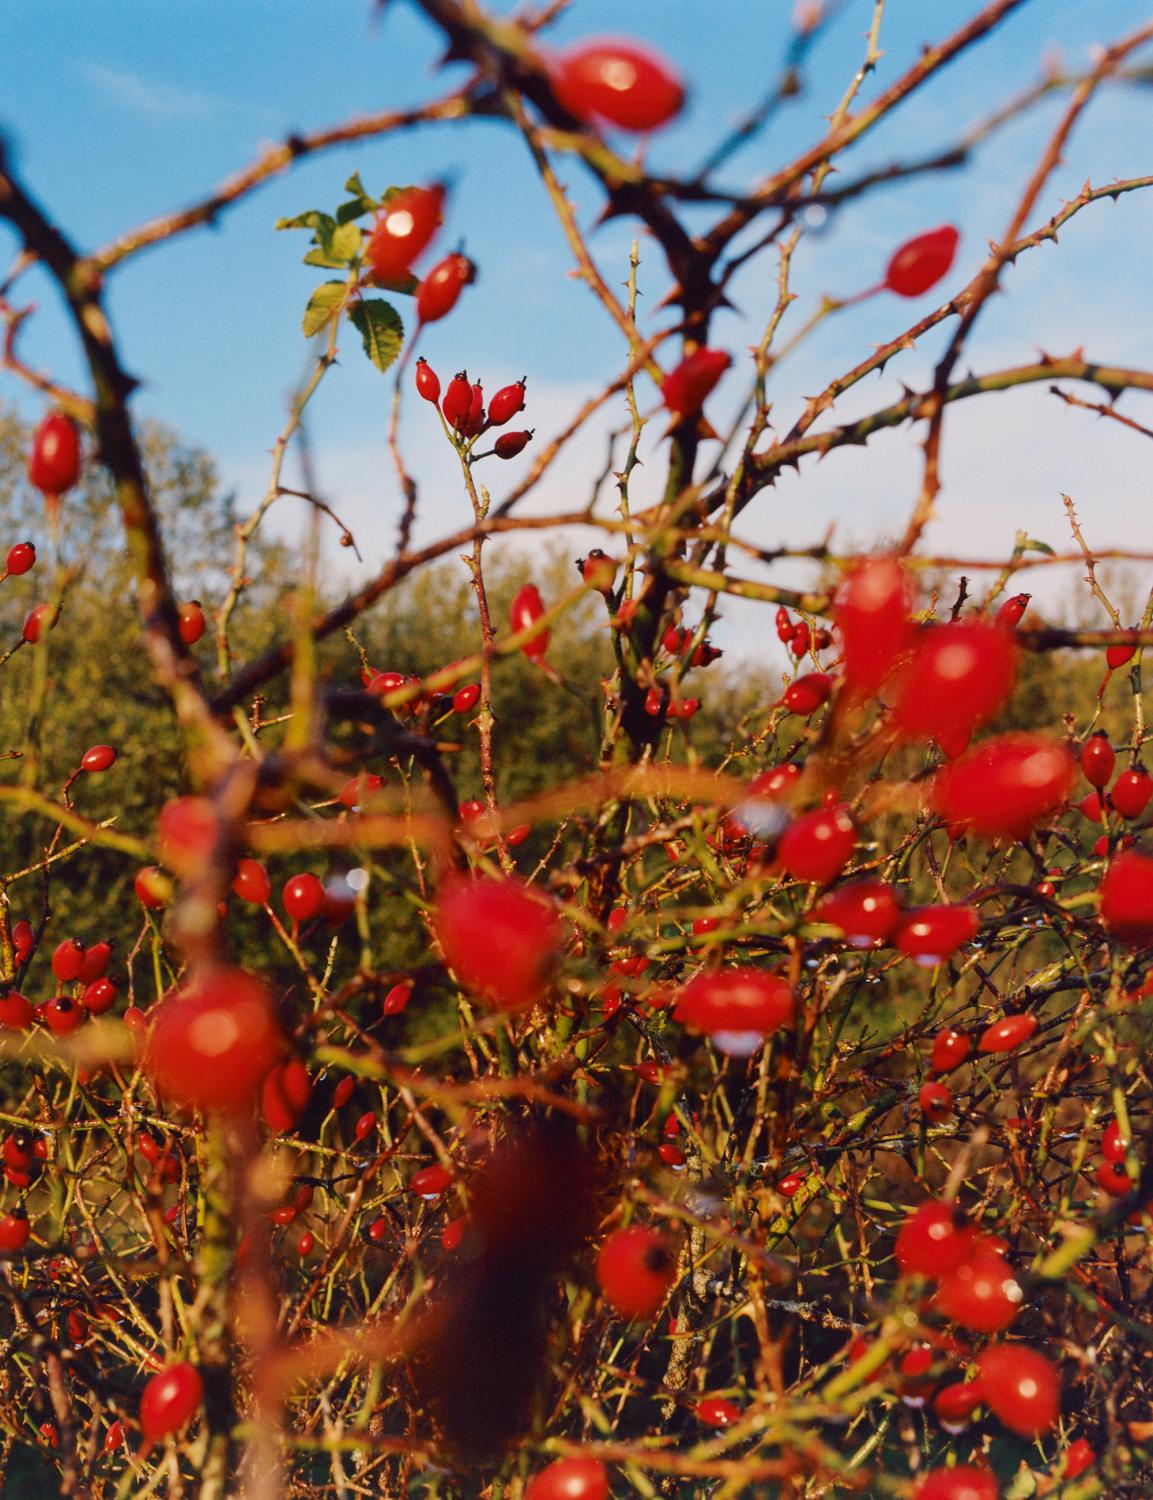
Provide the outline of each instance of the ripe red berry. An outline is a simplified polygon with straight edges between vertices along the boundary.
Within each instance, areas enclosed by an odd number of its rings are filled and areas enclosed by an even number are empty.
[[[816,903],[810,915],[811,920],[840,928],[851,947],[866,949],[881,946],[890,937],[900,917],[900,909],[892,890],[885,882],[877,880],[860,880],[838,887],[827,893]]]
[[[207,623],[204,609],[199,601],[193,600],[179,605],[177,610],[178,620],[178,634],[185,644],[192,645],[198,642],[204,635]]]
[[[576,565],[585,584],[608,597],[614,588],[618,563],[600,548],[592,548],[585,558],[576,559]]]
[[[163,999],[155,1011],[144,1066],[161,1094],[204,1111],[236,1113],[255,1103],[264,1078],[280,1058],[284,1045],[271,995],[262,981],[240,968],[209,969]]]
[[[503,460],[507,460],[517,457],[531,441],[535,430],[522,430],[501,434],[494,443],[494,453]]]
[[[697,975],[678,991],[674,1019],[708,1035],[719,1050],[733,1056],[749,1056],[763,1045],[766,1036],[789,1024],[794,1014],[794,995],[788,983],[778,975],[755,968],[736,968]]]
[[[1123,1164],[1126,1160],[1129,1144],[1129,1140],[1123,1135],[1117,1120],[1112,1120],[1102,1134],[1101,1149],[1106,1160],[1115,1165]]]
[[[88,984],[81,997],[81,1003],[90,1014],[100,1015],[106,1013],[117,1000],[119,993],[117,986],[107,978],[101,977]]]
[[[382,1016],[390,1016],[402,1013],[406,1008],[413,992],[413,982],[409,980],[404,980],[392,986],[384,997],[381,1006]]]
[[[30,1237],[30,1226],[27,1213],[22,1204],[18,1204],[0,1219],[0,1253],[15,1253],[24,1249]]]
[[[416,311],[421,322],[428,323],[442,319],[452,310],[465,286],[475,281],[477,273],[476,265],[461,252],[454,252],[437,263],[422,280],[416,294]]]
[[[985,1403],[1004,1425],[1022,1437],[1034,1438],[1048,1431],[1055,1425],[1060,1409],[1061,1386],[1058,1371],[1050,1361],[1035,1351],[1019,1344],[993,1344],[978,1356],[977,1369]]]
[[[271,893],[271,885],[266,869],[257,861],[249,857],[238,860],[236,874],[232,882],[232,890],[240,899],[254,905],[265,905],[269,901]]]
[[[58,980],[63,983],[75,981],[80,975],[86,952],[85,947],[74,939],[65,939],[58,945],[53,954],[51,962],[52,971]]]
[[[698,1402],[695,1407],[695,1413],[699,1421],[705,1426],[716,1429],[725,1428],[739,1421],[743,1414],[741,1408],[734,1402],[721,1398],[707,1398]]]
[[[1104,731],[1097,731],[1085,743],[1081,750],[1080,761],[1083,773],[1092,786],[1101,789],[1107,785],[1113,773],[1116,757],[1107,735]]]
[[[787,687],[781,701],[783,705],[789,712],[808,717],[818,710],[828,699],[832,693],[834,682],[830,674],[820,673],[812,673],[796,679]]]
[[[440,401],[441,387],[439,377],[424,357],[420,356],[416,361],[415,370],[415,382],[418,393],[423,399],[434,404]]]
[[[453,1182],[453,1173],[441,1164],[434,1164],[416,1171],[409,1183],[410,1191],[427,1202],[434,1202],[444,1195]]]
[[[61,496],[78,482],[82,467],[80,431],[73,419],[63,412],[53,410],[43,418],[35,431],[28,469],[28,480],[45,495]]]
[[[995,1478],[988,1470],[965,1465],[929,1471],[913,1493],[912,1500],[999,1500],[1000,1490]]]
[[[705,401],[731,364],[731,356],[726,352],[714,349],[700,348],[685,357],[665,378],[661,387],[662,401],[674,420],[678,423],[699,413]]]
[[[905,297],[916,297],[927,291],[947,275],[954,261],[959,241],[959,232],[954,226],[946,225],[917,236],[900,247],[892,257],[886,271],[884,284],[887,289]]]
[[[349,1075],[339,1080],[334,1089],[332,1103],[334,1109],[340,1109],[346,1104],[353,1094],[355,1086],[355,1079]]]
[[[1032,596],[1028,593],[1020,593],[1005,600],[998,609],[994,623],[1003,628],[1015,629],[1026,611]]]
[[[1082,815],[1090,821],[1100,823],[1103,817],[1102,792],[1094,791],[1082,799],[1078,806]]]
[[[366,684],[368,693],[378,696],[386,696],[404,688],[408,680],[401,672],[387,671],[372,672]]]
[[[893,715],[900,732],[910,739],[927,739],[961,728],[971,730],[990,720],[1008,700],[1016,678],[1018,650],[1014,636],[992,625],[962,622],[923,628],[918,635],[912,658],[898,683]]]
[[[974,1412],[983,1401],[983,1394],[978,1381],[954,1383],[939,1390],[933,1399],[933,1409],[944,1430],[954,1434],[963,1431],[969,1423]]]
[[[111,768],[117,758],[117,752],[113,747],[106,745],[96,745],[86,751],[80,762],[80,770],[90,774],[101,773]]]
[[[936,1300],[937,1307],[945,1317],[973,1331],[989,1333],[1002,1331],[1014,1321],[1021,1309],[1024,1294],[1009,1263],[1000,1252],[986,1243],[978,1243],[958,1266],[941,1279]]]
[[[308,1106],[311,1095],[311,1079],[304,1063],[299,1058],[291,1058],[274,1066],[265,1077],[261,1090],[261,1114],[265,1123],[274,1134],[286,1134],[295,1128]]]
[[[609,1485],[605,1465],[595,1458],[569,1457],[553,1462],[534,1476],[526,1487],[523,1500],[609,1500]]]
[[[32,950],[34,938],[33,930],[30,922],[26,918],[21,918],[12,925],[11,938],[17,962],[23,964]]]
[[[1100,886],[1100,914],[1105,925],[1114,936],[1126,943],[1145,944],[1153,940],[1153,859],[1132,850],[1119,854],[1111,863]]]
[[[362,772],[346,781],[337,798],[347,808],[352,811],[359,811],[384,784],[382,776],[372,773]]]
[[[375,1132],[378,1123],[376,1114],[372,1111],[366,1111],[357,1120],[354,1127],[354,1138],[358,1141],[362,1141]]]
[[[1136,653],[1137,645],[1113,645],[1106,648],[1107,665],[1110,670],[1116,670],[1127,664]]]
[[[935,1081],[928,1081],[921,1086],[918,1096],[919,1106],[926,1119],[932,1123],[940,1123],[953,1112],[953,1097],[951,1091],[942,1083]]]
[[[296,1247],[298,1256],[302,1259],[307,1258],[312,1252],[315,1247],[315,1237],[310,1231],[306,1231],[300,1236]]]
[[[407,187],[392,195],[384,204],[365,248],[365,257],[375,281],[381,283],[398,282],[408,275],[413,264],[431,241],[442,223],[445,189],[440,183],[429,187]]]
[[[31,1024],[34,1014],[32,1004],[19,992],[10,989],[0,994],[0,1027],[9,1030],[22,1030]]]
[[[1115,1197],[1122,1197],[1130,1191],[1133,1184],[1125,1168],[1106,1161],[1099,1164],[1094,1174],[1094,1180],[1108,1195]]]
[[[534,584],[525,584],[517,593],[510,608],[509,623],[511,632],[518,634],[532,627],[545,614],[545,607],[539,591]],[[521,648],[523,654],[531,658],[543,656],[548,647],[550,632],[546,627],[524,643]]]
[[[937,1278],[956,1270],[972,1249],[974,1236],[972,1228],[960,1220],[952,1204],[930,1199],[921,1205],[905,1221],[898,1233],[895,1245],[896,1260],[901,1274]]]
[[[106,970],[112,954],[112,948],[109,942],[101,940],[88,946],[84,953],[79,975],[80,981],[88,985],[103,976]]]
[[[204,797],[186,796],[171,800],[162,808],[157,821],[157,832],[163,862],[176,873],[194,872],[206,862],[213,852],[220,834],[219,817],[211,801]]]
[[[980,924],[976,909],[967,905],[940,905],[909,909],[898,923],[893,942],[896,947],[925,967],[934,967],[974,937]]]
[[[450,380],[443,399],[441,408],[445,420],[451,428],[461,430],[468,422],[472,406],[473,386],[468,382],[467,372],[461,370]]]
[[[1086,1439],[1082,1437],[1071,1443],[1065,1453],[1062,1474],[1062,1478],[1067,1481],[1077,1478],[1096,1463],[1098,1455]]]
[[[444,882],[437,900],[434,927],[446,961],[458,981],[486,1004],[498,1009],[515,1011],[536,1003],[546,995],[564,934],[556,906],[549,897],[518,880],[454,876]]]
[[[952,763],[937,777],[933,792],[935,809],[947,823],[973,831],[986,838],[1024,839],[1033,828],[1064,805],[1072,788],[1075,770],[1071,755],[1061,742],[1044,735],[1013,732],[989,741]],[[1153,794],[1153,778],[1148,778]]]
[[[1014,1050],[1025,1042],[1036,1032],[1039,1023],[1036,1016],[1024,1013],[1003,1017],[984,1031],[978,1043],[978,1051],[985,1054],[996,1054]]]
[[[124,1433],[123,1422],[117,1419],[108,1427],[102,1448],[103,1454],[109,1454],[124,1444]]]
[[[180,1429],[199,1409],[203,1396],[203,1381],[197,1368],[186,1361],[170,1365],[149,1380],[141,1396],[139,1418],[142,1431],[147,1440],[156,1440]]]
[[[749,785],[745,798],[723,821],[722,832],[725,840],[733,843],[749,839],[767,839],[777,837],[788,823],[786,805],[791,789],[802,774],[802,767],[794,762],[785,762],[769,771],[759,774]]]
[[[930,1063],[930,1072],[935,1073],[942,1073],[950,1071],[964,1062],[971,1051],[972,1043],[970,1036],[947,1027],[939,1032],[934,1040]]]
[[[523,377],[519,382],[500,388],[491,399],[488,409],[488,422],[495,426],[503,426],[525,407],[525,381]]]
[[[807,622],[802,620],[796,623],[789,641],[790,649],[794,655],[799,658],[807,654],[812,644],[812,632]]]
[[[171,886],[167,878],[158,866],[147,866],[138,871],[134,879],[134,891],[139,901],[147,910],[158,910],[164,907],[171,898]]]
[[[663,58],[627,39],[606,39],[577,44],[554,58],[549,71],[556,98],[569,113],[584,123],[607,123],[632,132],[645,132],[667,125],[682,109],[686,93],[680,80]]]
[[[35,606],[26,617],[22,632],[22,640],[29,644],[37,644],[45,634],[52,630],[59,616],[59,611],[55,604],[45,602]]]
[[[12,576],[20,576],[26,573],[34,566],[36,559],[36,548],[31,541],[16,543],[9,550],[6,561],[6,572]]]
[[[781,838],[778,848],[778,859],[785,870],[797,880],[827,885],[840,874],[851,858],[856,845],[856,831],[848,810],[841,804],[805,814],[790,824]]]
[[[905,565],[895,557],[884,555],[864,559],[853,567],[838,592],[834,614],[843,641],[843,670],[847,686],[865,696],[875,691],[900,662],[912,644],[915,632],[910,616],[913,600],[911,585]]]
[[[306,922],[320,914],[325,905],[325,889],[321,880],[310,872],[303,872],[290,877],[283,887],[282,902],[286,913],[293,922]]]
[[[617,1312],[628,1318],[650,1318],[657,1312],[664,1300],[675,1276],[675,1259],[668,1241],[658,1231],[635,1225],[610,1234],[599,1253],[596,1264],[596,1280],[605,1298]]]
[[[458,425],[458,429],[463,437],[474,437],[481,431],[484,425],[484,394],[482,384],[478,381],[471,386],[468,414],[466,422]]]
[[[481,689],[479,684],[469,684],[455,692],[452,701],[453,712],[460,714],[465,714],[471,711],[476,705],[480,697]]]
[[[43,1007],[42,1016],[44,1022],[54,1035],[63,1037],[72,1034],[86,1018],[86,1010],[66,994],[54,997]]]
[[[1110,794],[1110,799],[1117,812],[1127,819],[1136,819],[1143,814],[1153,795],[1153,777],[1140,765],[1126,770],[1118,776]]]

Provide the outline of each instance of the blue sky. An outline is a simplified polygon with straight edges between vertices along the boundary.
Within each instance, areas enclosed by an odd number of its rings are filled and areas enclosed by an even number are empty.
[[[443,373],[464,365],[492,388],[523,373],[530,377],[529,421],[544,438],[592,386],[620,368],[622,342],[584,288],[568,278],[568,256],[523,148],[509,127],[477,121],[368,142],[312,159],[232,209],[220,223],[145,254],[115,275],[110,299],[127,366],[144,381],[136,410],[165,419],[214,454],[246,507],[257,499],[288,394],[309,357],[298,319],[318,274],[300,264],[305,237],[273,232],[276,217],[339,201],[344,179],[357,168],[370,188],[451,173],[456,183],[443,243],[464,237],[482,279],[421,347]],[[371,24],[366,0],[184,0],[176,7],[135,0],[59,0],[0,8],[5,80],[0,123],[26,182],[72,237],[90,248],[136,222],[200,197],[270,140],[386,106],[423,100],[460,74],[434,74],[438,39],[405,0],[392,0],[381,25]],[[1092,541],[1152,547],[1148,441],[1061,406],[1041,389],[958,409],[947,432],[941,516],[929,538],[940,547],[1004,553],[1017,526],[1066,546],[1060,490],[1077,495]],[[974,368],[993,368],[1084,345],[1091,357],[1146,365],[1153,356],[1153,295],[1144,252],[1153,239],[1153,200],[1137,195],[1087,210],[1051,245],[1021,262],[970,347]],[[964,231],[956,279],[972,275],[988,239],[999,234],[1061,105],[1051,100],[985,146],[969,169],[875,195],[807,239],[796,261],[794,327],[825,292],[846,293],[879,277],[891,249],[909,235],[948,219]],[[557,39],[624,31],[647,39],[673,59],[692,85],[690,110],[652,146],[651,160],[677,170],[697,161],[778,70],[794,0],[633,0],[573,0]],[[1034,0],[845,159],[850,173],[949,143],[972,120],[1034,80],[1046,55],[1083,68],[1091,44],[1112,39],[1147,17],[1138,0]],[[869,455],[838,455],[765,494],[743,530],[760,541],[811,541],[832,521],[862,544],[903,523],[920,479],[915,433],[883,435]],[[391,546],[397,498],[384,442],[390,384],[366,363],[350,335],[342,364],[317,400],[311,428],[322,486],[356,530],[370,568]],[[859,58],[871,5],[853,0],[812,55],[806,92],[723,176],[741,187],[817,138]],[[1153,91],[1122,88],[1103,92],[1042,199],[1042,218],[1084,183],[1149,171]],[[830,322],[775,379],[775,409],[787,427],[803,398],[933,303],[881,298]],[[885,57],[865,96],[887,85],[921,50],[975,13],[978,0],[890,0],[882,36]],[[424,537],[461,522],[463,502],[428,414],[408,403],[406,449],[425,486]],[[761,261],[735,285],[738,310],[717,319],[714,341],[739,353],[756,339],[773,296],[773,267]],[[22,345],[28,359],[79,382],[75,350],[49,290],[34,275],[21,284],[44,308]],[[931,339],[883,378],[873,378],[838,408],[851,417],[924,378],[941,341]],[[604,447],[589,437],[541,497],[567,507],[582,502]],[[624,220],[596,232],[592,243],[610,282],[622,281],[635,224]],[[573,163],[562,168],[588,223],[597,201]],[[653,309],[662,286],[657,256],[641,247]],[[0,394],[32,415],[36,402],[1,378]],[[1125,409],[1153,421],[1133,396]]]

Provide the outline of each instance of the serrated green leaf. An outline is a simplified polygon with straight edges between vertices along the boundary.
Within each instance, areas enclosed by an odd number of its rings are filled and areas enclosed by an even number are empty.
[[[370,201],[358,171],[354,171],[344,185],[344,190],[355,197],[363,200]]]
[[[351,263],[359,253],[362,241],[362,232],[357,224],[349,222],[335,226],[324,249],[339,263],[346,265]]]
[[[363,300],[351,308],[349,318],[361,333],[366,354],[379,370],[386,371],[396,359],[402,346],[404,331],[402,320],[391,304],[379,299]]]
[[[328,251],[322,248],[309,251],[303,258],[304,264],[329,269],[343,269],[346,263],[333,257]]]
[[[340,204],[336,211],[336,219],[338,224],[342,225],[360,218],[370,211],[370,206],[365,200],[353,199]]]
[[[1021,550],[1030,550],[1039,552],[1045,555],[1051,556],[1055,555],[1054,550],[1051,546],[1044,542],[1033,538],[1026,537],[1021,547]]]
[[[348,290],[344,282],[336,281],[328,281],[316,288],[310,297],[302,322],[304,336],[310,337],[316,334],[326,325],[343,302]]]
[[[275,226],[276,230],[304,228],[309,228],[317,231],[318,235],[326,229],[329,234],[335,226],[335,221],[332,216],[317,210],[310,210],[290,218],[283,218],[277,221]]]

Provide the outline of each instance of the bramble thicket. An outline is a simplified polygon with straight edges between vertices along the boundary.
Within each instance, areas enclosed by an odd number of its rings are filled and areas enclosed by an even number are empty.
[[[700,166],[659,153],[693,82],[640,38],[579,38],[577,0],[493,12],[470,0],[411,0],[441,34],[452,86],[423,103],[285,137],[201,199],[86,250],[0,152],[5,399],[0,415],[0,807],[0,1404],[5,1496],[489,1497],[493,1500],[852,1495],[934,1500],[1148,1495],[1153,1476],[1153,1162],[1148,1043],[1153,997],[1153,860],[1141,661],[1153,630],[1144,554],[1064,497],[1065,551],[1021,531],[1008,557],[934,553],[931,520],[946,507],[951,411],[1038,383],[1107,430],[1153,437],[1127,393],[1153,392],[1153,371],[1112,363],[1108,347],[986,364],[973,330],[994,322],[1022,258],[1059,258],[1062,227],[1152,185],[1153,177],[1070,184],[1065,147],[1104,91],[1148,82],[1153,23],[1098,49],[1081,71],[1050,65],[964,124],[949,148],[861,171],[853,149],[1024,4],[991,0],[900,72],[884,62],[886,0],[872,0],[840,101],[803,153],[735,186],[734,158],[807,89],[812,48],[845,5],[806,0],[776,22],[786,64],[728,132],[714,121]],[[520,139],[568,250],[550,274],[577,277],[619,340],[619,361],[554,430],[535,418],[532,381],[495,389],[422,353],[422,333],[486,291],[453,217],[453,184],[333,172],[333,201],[268,226],[268,255],[301,256],[317,278],[302,319],[313,357],[271,446],[266,489],[251,512],[225,493],[210,457],[133,409],[140,371],[118,343],[104,300],[121,267],[201,233],[298,161],[451,124],[472,141],[465,172],[482,172],[493,129]],[[847,264],[838,298],[805,279],[809,235],[877,192],[904,193],[963,164],[995,173],[1004,131],[1057,102],[1007,223],[981,225],[966,281],[957,226],[927,224],[873,269]],[[921,474],[883,537],[768,548],[748,536],[777,484],[896,428],[918,448]],[[310,402],[357,358],[377,366],[389,414],[379,456],[398,497],[391,534],[351,531],[308,443]],[[850,306],[875,298],[892,332],[813,394],[790,393],[788,357]],[[87,371],[77,388],[25,356],[31,273],[52,279]],[[460,476],[455,529],[425,541],[421,468],[435,449]],[[605,254],[567,184],[580,177],[605,217],[636,225],[631,256]],[[860,399],[930,344],[932,376],[861,413]],[[734,308],[733,280],[752,264],[777,295],[759,327]],[[1057,568],[1070,583],[1064,624],[1031,602],[1030,580]],[[346,595],[325,538],[366,564]],[[286,502],[310,517],[299,550],[277,523]],[[538,496],[563,471],[566,509]]]

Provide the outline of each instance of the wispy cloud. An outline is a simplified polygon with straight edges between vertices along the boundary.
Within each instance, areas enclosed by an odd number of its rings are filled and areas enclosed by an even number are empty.
[[[250,109],[251,105],[199,90],[186,88],[159,80],[146,78],[130,70],[113,68],[93,63],[82,63],[79,69],[89,84],[108,100],[133,113],[146,116],[158,123],[178,122],[207,117],[223,111]]]

